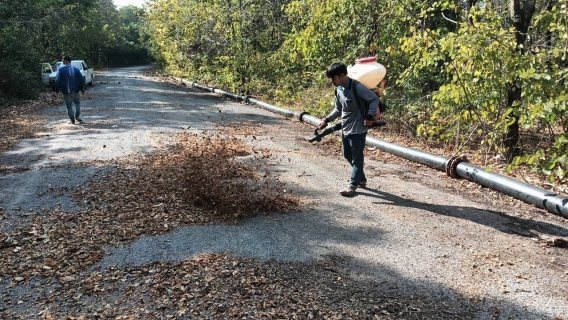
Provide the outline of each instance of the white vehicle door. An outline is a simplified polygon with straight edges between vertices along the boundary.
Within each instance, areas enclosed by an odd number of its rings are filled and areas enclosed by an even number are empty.
[[[49,85],[49,77],[52,72],[53,72],[51,65],[48,63],[42,63],[42,81],[43,85]]]

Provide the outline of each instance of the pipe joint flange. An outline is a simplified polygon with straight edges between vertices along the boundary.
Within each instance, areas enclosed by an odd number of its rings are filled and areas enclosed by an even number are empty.
[[[454,156],[450,158],[445,162],[445,171],[447,175],[453,178],[460,178],[457,174],[456,169],[458,164],[464,162],[468,162],[466,156]]]
[[[303,116],[305,115],[309,115],[309,112],[303,111],[305,112],[301,112],[298,117],[298,118],[300,122],[304,122],[303,120]]]
[[[244,101],[246,104],[250,104],[250,100],[251,96],[247,95],[244,97]]]

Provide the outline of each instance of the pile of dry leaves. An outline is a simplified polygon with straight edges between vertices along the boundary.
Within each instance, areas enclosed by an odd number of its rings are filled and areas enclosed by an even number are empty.
[[[103,247],[139,238],[144,235],[162,234],[180,225],[189,225],[219,223],[234,223],[239,218],[250,216],[263,212],[285,212],[299,209],[299,200],[281,190],[285,183],[272,176],[266,166],[267,162],[266,155],[261,151],[253,151],[234,138],[213,137],[204,134],[188,133],[179,135],[176,145],[163,151],[122,161],[115,170],[99,181],[94,181],[85,187],[81,187],[74,195],[77,200],[86,204],[85,209],[76,213],[62,212],[58,209],[36,218],[32,224],[13,228],[11,232],[0,237],[1,267],[4,275],[14,279],[13,286],[39,276],[64,279],[97,262],[104,254]]]

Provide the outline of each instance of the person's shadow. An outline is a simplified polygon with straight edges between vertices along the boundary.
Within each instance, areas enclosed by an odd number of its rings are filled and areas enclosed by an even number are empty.
[[[499,231],[510,234],[514,234],[526,237],[539,237],[539,233],[551,236],[568,237],[568,229],[554,224],[511,216],[501,212],[470,207],[431,204],[403,198],[392,194],[375,189],[365,188],[366,192],[359,192],[360,195],[372,197],[381,200],[372,203],[377,204],[387,204],[405,207],[416,208],[429,211],[433,213],[464,219],[480,224],[491,227]]]

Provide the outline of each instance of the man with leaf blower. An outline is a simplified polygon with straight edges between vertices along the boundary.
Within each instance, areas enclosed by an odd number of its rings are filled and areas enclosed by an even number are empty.
[[[347,66],[340,62],[335,62],[328,67],[326,74],[336,88],[336,97],[334,110],[326,117],[322,121],[318,127],[322,131],[330,122],[341,116],[342,138],[342,148],[344,156],[352,166],[352,170],[349,185],[340,191],[340,194],[344,196],[353,196],[357,188],[366,186],[367,180],[363,170],[364,160],[364,149],[368,127],[373,126],[380,115],[378,107],[379,103],[379,99],[377,95],[361,83],[347,76]]]

